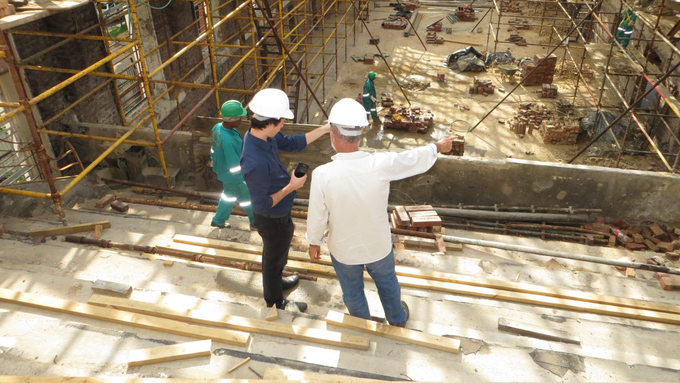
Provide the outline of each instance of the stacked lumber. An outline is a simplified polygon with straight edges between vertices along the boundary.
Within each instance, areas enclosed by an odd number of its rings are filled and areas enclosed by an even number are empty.
[[[441,232],[442,220],[431,205],[424,205],[402,206],[397,205],[390,215],[390,223],[392,228],[397,228],[415,231],[433,232],[437,233]]]

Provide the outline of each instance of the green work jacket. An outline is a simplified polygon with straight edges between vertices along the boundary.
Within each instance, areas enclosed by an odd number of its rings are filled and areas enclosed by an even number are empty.
[[[218,180],[224,183],[242,183],[243,179],[240,169],[240,160],[242,149],[242,139],[240,134],[236,128],[225,128],[222,123],[217,123],[212,130],[212,144],[211,149],[212,169],[217,174]]]

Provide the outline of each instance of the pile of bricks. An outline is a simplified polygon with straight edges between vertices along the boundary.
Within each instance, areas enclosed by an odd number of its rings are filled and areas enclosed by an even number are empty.
[[[430,128],[433,126],[433,114],[428,110],[422,111],[420,107],[415,106],[410,109],[401,107],[399,108],[392,106],[387,116],[385,116],[383,127],[386,129],[405,130],[409,132],[415,132],[423,134]]]
[[[519,13],[520,11],[520,5],[518,1],[514,0],[501,0],[500,5],[500,11],[504,13]]]
[[[469,89],[470,94],[481,94],[485,96],[490,94],[494,94],[495,90],[495,85],[489,80],[481,80],[474,76],[473,81],[473,85]]]
[[[381,93],[381,105],[384,107],[390,107],[394,105],[394,103],[393,98],[391,93]]]
[[[448,152],[443,152],[441,153],[445,155],[462,156],[464,155],[465,140],[464,136],[457,134],[453,134],[455,135],[451,136],[452,142],[452,150]]]
[[[634,251],[638,250],[660,252],[666,253],[667,260],[678,260],[679,257],[678,250],[680,250],[680,228],[666,226],[664,230],[658,223],[653,223],[645,227],[632,227],[624,221],[618,219],[611,225],[594,223],[591,228],[596,231],[612,230],[614,227],[626,236],[617,238],[618,242],[623,245],[628,249]],[[604,226],[604,230],[600,230],[600,226]],[[589,224],[583,227],[588,228]]]
[[[515,18],[517,19],[512,19],[508,20],[508,24],[510,24],[510,28],[508,28],[508,31],[526,30],[530,30],[531,28],[528,22],[529,21],[525,19]]]
[[[426,43],[431,44],[443,44],[444,42],[444,38],[442,37],[437,37],[437,36],[436,32],[427,32],[426,39]]]
[[[429,32],[438,32],[442,30],[443,23],[440,21],[437,22],[427,27],[426,31]]]
[[[392,228],[397,228],[415,231],[421,231],[439,233],[441,233],[442,221],[432,206],[428,205],[398,206],[398,204],[392,212],[390,216],[390,223]]]
[[[526,102],[528,103],[520,103],[516,114],[508,122],[508,127],[517,134],[523,135],[527,133],[527,128],[530,135],[534,129],[540,128],[542,122],[552,116],[552,111],[548,109],[545,105],[532,103]]]
[[[523,86],[529,86],[547,84],[552,84],[554,79],[557,57],[553,53],[548,57],[542,54],[538,54],[534,56],[533,64],[529,63],[526,63],[521,66],[521,76],[524,81]]]
[[[461,21],[473,21],[477,20],[477,17],[475,16],[475,12],[473,7],[469,6],[459,6],[455,12],[455,16]]]
[[[406,18],[402,17],[387,17],[389,18],[382,22],[382,27],[386,29],[390,29],[403,30],[408,26],[408,21]]]
[[[542,120],[539,131],[544,143],[549,144],[575,144],[579,133],[580,133],[580,126],[578,120],[567,117],[559,116],[552,116],[551,118]]]
[[[549,98],[553,99],[557,98],[558,89],[557,85],[551,84],[542,84],[542,88],[540,92],[540,97],[543,98]]]
[[[512,42],[519,46],[527,46],[527,42],[525,38],[517,34],[511,34],[510,36],[506,41]]]
[[[374,45],[378,45],[380,42],[380,37],[376,37],[374,38],[370,38],[369,40],[369,44]]]

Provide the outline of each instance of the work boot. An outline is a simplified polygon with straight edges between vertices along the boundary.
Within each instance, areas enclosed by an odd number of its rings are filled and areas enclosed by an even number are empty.
[[[213,221],[211,221],[211,226],[213,227],[217,227],[221,229],[228,228],[232,227],[230,223],[226,223],[222,225],[219,225]]]
[[[403,307],[406,312],[406,318],[403,322],[394,324],[390,324],[393,326],[400,327],[405,327],[406,323],[408,320],[410,316],[410,311],[408,306],[405,301],[401,301]]]
[[[299,284],[299,276],[297,275],[293,275],[286,277],[282,278],[282,289],[285,290],[291,289],[295,287]]]
[[[295,312],[305,312],[308,306],[307,304],[303,302],[299,302],[289,301],[284,299],[281,307],[284,311]]]

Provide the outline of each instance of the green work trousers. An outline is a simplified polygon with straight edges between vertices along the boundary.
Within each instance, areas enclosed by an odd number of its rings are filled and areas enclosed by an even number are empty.
[[[212,221],[219,226],[223,226],[228,219],[231,213],[234,203],[239,202],[240,207],[247,213],[251,226],[253,223],[253,215],[249,192],[245,182],[235,183],[223,183],[223,192],[219,201],[217,211]]]

